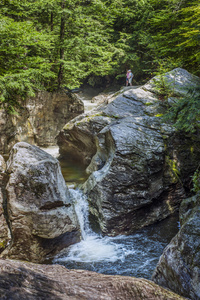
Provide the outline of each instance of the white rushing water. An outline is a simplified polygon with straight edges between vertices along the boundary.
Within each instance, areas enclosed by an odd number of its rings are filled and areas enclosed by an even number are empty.
[[[97,234],[91,230],[89,223],[89,218],[88,213],[89,215],[88,203],[85,196],[83,195],[81,191],[71,189],[70,191],[75,199],[75,210],[80,224],[82,240],[78,243],[70,247],[67,256],[63,257],[57,257],[55,261],[63,262],[72,261],[81,262],[85,262],[110,261],[114,262],[119,259],[122,261],[124,260],[127,253],[123,248],[124,248],[122,244],[115,244],[112,240],[112,238],[107,237],[103,237]]]
[[[59,154],[59,147],[57,146],[50,146],[46,148],[42,147],[40,147],[41,149],[51,155],[55,158],[58,158]]]
[[[96,94],[93,90],[92,93],[86,89],[86,91],[79,94],[77,94],[77,97],[83,102],[84,106],[84,111],[85,113],[90,111],[97,107],[98,104],[94,102],[92,102],[92,99],[93,97],[98,95],[98,91],[96,91]]]
[[[177,226],[177,216],[165,220],[155,225],[139,230],[135,234],[128,236],[121,235],[114,237],[104,237],[92,231],[89,222],[88,213],[89,215],[88,204],[86,198],[80,191],[71,189],[75,204],[76,213],[80,223],[82,237],[82,241],[62,251],[54,258],[53,263],[61,264],[70,269],[85,269],[105,274],[122,275],[140,277],[150,279],[158,261],[159,257],[162,253],[164,248],[176,233],[178,229]]]

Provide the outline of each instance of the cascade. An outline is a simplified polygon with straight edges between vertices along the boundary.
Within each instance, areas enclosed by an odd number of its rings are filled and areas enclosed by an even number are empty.
[[[74,200],[75,206],[75,210],[79,221],[81,232],[82,239],[80,243],[71,246],[68,253],[67,257],[62,258],[58,258],[59,261],[67,261],[84,262],[111,261],[113,262],[119,259],[122,260],[125,258],[125,254],[122,254],[122,249],[123,245],[117,245],[113,242],[111,238],[107,237],[103,237],[92,231],[89,224],[89,212],[88,203],[84,194],[80,190],[76,190],[70,189],[71,194]]]
[[[106,274],[120,275],[140,277],[150,279],[158,261],[159,257],[162,253],[164,248],[175,234],[178,231],[177,216],[174,216],[159,223],[138,231],[134,234],[129,236],[120,235],[115,237],[104,237],[92,231],[89,222],[89,209],[87,200],[85,195],[79,190],[70,189],[70,192],[74,200],[75,209],[80,225],[82,238],[79,243],[72,245],[68,248],[63,250],[54,258],[53,263],[61,264],[70,269],[84,269]]]

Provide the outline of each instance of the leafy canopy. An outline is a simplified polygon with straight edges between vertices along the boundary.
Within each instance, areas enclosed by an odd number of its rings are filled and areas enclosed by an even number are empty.
[[[81,85],[85,80],[92,82],[95,76],[101,77],[108,76],[123,84],[127,68],[132,68],[136,81],[147,80],[154,74],[169,70],[176,67],[182,67],[195,74],[200,76],[200,70],[199,66],[200,56],[199,42],[200,38],[200,6],[198,0],[79,0],[0,0],[0,33],[1,37],[0,52],[0,103],[12,111],[14,106],[19,104],[19,98],[25,98],[33,94],[38,89],[54,90],[65,85],[71,88]]]

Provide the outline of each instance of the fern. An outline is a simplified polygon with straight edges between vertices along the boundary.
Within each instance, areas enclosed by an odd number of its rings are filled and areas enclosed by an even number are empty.
[[[199,166],[192,177],[193,184],[193,188],[192,190],[196,193],[198,193],[200,190],[200,173]]]
[[[173,124],[177,129],[178,130],[182,130],[186,132],[190,132],[193,133],[199,129],[200,127],[200,87],[196,87],[192,89],[188,89],[186,96],[182,98],[176,98],[176,99],[172,105],[163,117],[164,122],[165,121],[169,121],[173,122]]]

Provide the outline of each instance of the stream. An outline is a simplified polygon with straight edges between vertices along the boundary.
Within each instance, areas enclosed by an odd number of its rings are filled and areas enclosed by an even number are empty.
[[[113,237],[102,236],[91,229],[92,225],[89,221],[89,214],[88,203],[85,195],[79,190],[74,188],[74,183],[83,183],[86,177],[85,170],[81,169],[80,166],[68,161],[60,161],[62,173],[69,188],[74,202],[76,212],[80,225],[82,238],[80,242],[63,250],[53,258],[53,263],[63,265],[67,268],[72,269],[82,269],[94,271],[99,273],[117,275],[140,277],[151,279],[152,274],[163,251],[166,246],[179,230],[178,213],[177,213],[158,223],[140,230],[133,234],[128,236],[121,235]],[[82,97],[86,110],[90,110],[96,106],[90,99]],[[59,157],[58,147],[50,147],[44,150],[55,157]]]
[[[54,258],[53,263],[61,264],[70,269],[83,269],[105,274],[119,275],[139,277],[150,279],[158,261],[159,257],[162,253],[164,248],[178,231],[178,215],[174,215],[159,223],[138,231],[130,236],[125,236],[121,235],[114,237],[103,237],[92,230],[89,223],[88,208],[88,203],[86,197],[78,190],[69,189],[72,195],[73,195],[76,213],[78,217],[81,229],[82,238],[81,242],[73,245],[62,251]]]

